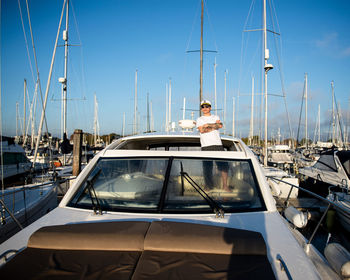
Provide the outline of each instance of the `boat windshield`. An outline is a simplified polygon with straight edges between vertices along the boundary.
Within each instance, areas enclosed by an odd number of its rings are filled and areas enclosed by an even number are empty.
[[[93,209],[94,205],[99,205],[102,211],[154,212],[161,213],[201,213],[214,212],[213,205],[217,206],[225,212],[261,211],[266,209],[260,192],[252,165],[251,160],[229,160],[167,157],[153,158],[101,158],[90,173],[73,197],[68,206],[89,209]]]

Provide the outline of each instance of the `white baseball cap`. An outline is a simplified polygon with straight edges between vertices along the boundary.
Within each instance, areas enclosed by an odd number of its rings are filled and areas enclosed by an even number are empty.
[[[207,105],[211,106],[211,102],[208,100],[202,100],[200,104],[202,106],[203,105]]]

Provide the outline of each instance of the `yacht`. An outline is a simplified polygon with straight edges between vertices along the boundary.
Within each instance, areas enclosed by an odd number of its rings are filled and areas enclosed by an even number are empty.
[[[268,155],[267,162],[269,166],[271,166],[286,170],[289,170],[293,168],[293,157],[290,151],[290,149],[288,145],[275,145],[268,148]]]
[[[350,184],[350,151],[343,150],[343,151],[333,149],[329,149],[321,153],[319,159],[313,165],[302,168],[299,168],[299,172],[300,182],[301,186],[313,192],[325,197],[329,194],[329,186],[336,186],[341,189],[345,189],[349,192]]]
[[[200,151],[199,133],[182,133],[147,134],[119,139],[108,146],[94,157],[79,175],[62,200],[59,206],[0,245],[0,273],[5,278],[37,279],[41,278],[80,279],[256,279],[341,279],[326,260],[278,211],[262,169],[254,154],[239,138],[222,137],[224,152]],[[223,180],[227,180],[228,190],[223,190]]]

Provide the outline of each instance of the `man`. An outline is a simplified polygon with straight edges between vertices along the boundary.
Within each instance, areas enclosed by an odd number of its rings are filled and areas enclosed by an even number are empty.
[[[201,151],[224,151],[220,135],[218,130],[223,127],[219,117],[211,114],[211,102],[207,100],[203,100],[200,105],[203,115],[197,119],[197,128],[200,133]],[[203,161],[203,169],[205,181],[207,187],[213,187],[213,180],[212,176],[213,162],[211,161]],[[217,165],[222,175],[223,189],[226,191],[231,191],[227,185],[227,173],[228,167],[227,163],[218,163]]]

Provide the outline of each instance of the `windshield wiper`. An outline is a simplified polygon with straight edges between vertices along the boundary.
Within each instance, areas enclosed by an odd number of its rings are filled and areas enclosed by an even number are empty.
[[[183,178],[200,194],[212,209],[214,212],[216,216],[216,218],[224,218],[224,211],[222,207],[220,207],[218,203],[214,200],[197,184],[188,174],[188,173],[183,171],[183,167],[181,162],[181,171],[180,173],[182,178]]]
[[[100,174],[101,173],[101,169],[99,169],[99,171],[89,180],[87,180],[87,187],[91,201],[94,213],[97,214],[102,215],[102,208],[98,198],[95,191],[94,184],[96,180]],[[96,200],[96,204],[95,205],[94,198],[92,197],[92,193],[93,193]]]

